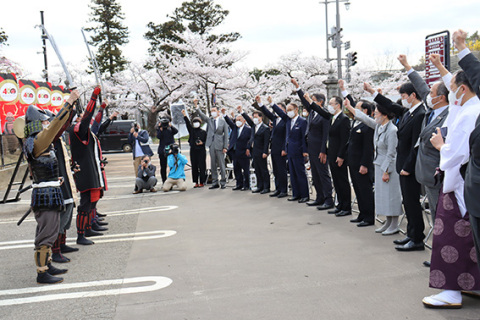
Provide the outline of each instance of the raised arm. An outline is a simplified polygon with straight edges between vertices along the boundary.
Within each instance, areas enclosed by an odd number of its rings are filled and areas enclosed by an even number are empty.
[[[408,111],[409,109],[402,106],[394,102],[373,89],[370,84],[369,84],[365,82],[364,85],[364,90],[370,93],[374,97],[374,101],[387,109],[398,117],[401,117],[404,113]]]
[[[189,133],[189,135],[191,135],[193,131],[193,128],[191,123],[190,122],[189,118],[187,117],[186,110],[184,109],[181,110],[183,117],[184,115],[184,119],[187,129],[187,130]]]
[[[321,116],[326,119],[329,120],[332,118],[332,115],[327,111],[311,99],[308,93],[305,93],[304,96],[310,106],[310,109],[316,112]]]
[[[409,79],[412,83],[419,95],[419,98],[425,102],[427,97],[430,92],[430,90],[428,86],[421,76],[409,65],[406,55],[402,54],[400,54],[398,58],[397,58],[407,72],[408,77]]]
[[[458,30],[453,33],[453,40],[455,46],[459,52],[458,56],[459,58],[459,65],[465,72],[469,81],[477,95],[480,97],[480,62],[470,51],[467,47],[465,41],[468,34],[462,30]]]
[[[272,107],[274,111],[280,118],[286,122],[290,119],[289,118],[288,116],[281,108],[274,104]]]

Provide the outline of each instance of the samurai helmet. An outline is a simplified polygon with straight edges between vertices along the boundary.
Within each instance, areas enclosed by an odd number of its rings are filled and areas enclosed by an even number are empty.
[[[56,116],[55,113],[54,113],[51,111],[47,109],[45,110],[44,110],[46,114],[47,114],[49,118],[50,119],[48,119],[51,123],[52,121],[55,117]]]
[[[50,118],[48,114],[43,110],[34,105],[30,105],[27,110],[25,116],[25,120],[27,124],[34,121],[42,121],[49,120]]]

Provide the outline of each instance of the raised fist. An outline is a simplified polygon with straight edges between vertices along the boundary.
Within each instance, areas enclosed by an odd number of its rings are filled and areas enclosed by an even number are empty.
[[[260,96],[257,95],[255,98],[255,100],[259,105],[261,103],[261,99]]]
[[[467,47],[466,44],[467,33],[464,31],[460,29],[454,32],[452,37],[454,44],[455,48],[459,51],[461,51],[465,49]]]
[[[407,69],[410,69],[410,65],[408,64],[406,55],[402,54],[400,54],[397,59],[399,60],[399,61],[402,65],[403,66]]]
[[[295,80],[297,79],[291,78],[291,83],[297,88],[299,88],[298,82]]]
[[[430,60],[436,67],[441,64],[440,55],[438,54],[432,54],[428,56],[428,60]]]
[[[343,79],[339,79],[338,81],[338,85],[341,90],[344,91],[345,91],[345,83]]]
[[[70,93],[70,95],[68,99],[67,102],[71,105],[80,97],[80,93],[78,89],[76,89],[74,90]]]

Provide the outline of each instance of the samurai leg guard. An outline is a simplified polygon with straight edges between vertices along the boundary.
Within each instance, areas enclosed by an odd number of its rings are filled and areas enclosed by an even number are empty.
[[[37,272],[39,273],[43,273],[47,271],[48,269],[48,264],[50,263],[51,259],[51,250],[49,246],[43,245],[44,246],[36,247],[35,250],[34,257],[37,268]]]
[[[85,212],[79,210],[77,214],[76,222],[77,228],[77,233],[80,234],[84,234],[86,229],[88,225],[89,213]]]

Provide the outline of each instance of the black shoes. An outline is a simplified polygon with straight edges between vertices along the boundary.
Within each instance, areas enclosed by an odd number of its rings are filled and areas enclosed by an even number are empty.
[[[67,273],[68,271],[68,269],[60,269],[55,267],[50,263],[48,263],[47,266],[48,266],[48,270],[45,272],[53,276]]]
[[[248,187],[244,187],[240,190],[243,191],[247,191],[250,189]]]
[[[336,214],[340,212],[341,212],[341,210],[337,208],[336,208],[333,210],[328,211],[328,214]]]
[[[104,235],[103,234],[103,233],[95,231],[92,229],[86,229],[85,232],[85,237],[100,236]],[[78,244],[78,239],[77,242]]]
[[[403,245],[396,246],[395,249],[399,251],[420,251],[425,250],[425,247],[423,242],[415,243],[412,240],[407,243]]]
[[[430,268],[431,264],[431,262],[429,261],[424,261],[423,264],[424,266]]]
[[[314,200],[315,201],[310,201],[305,204],[308,206],[319,206],[320,204],[318,201]]]
[[[106,222],[102,220],[97,220],[97,224],[100,226],[104,226],[108,225],[108,222]]]
[[[64,256],[60,253],[53,253],[52,256],[52,261],[58,263],[66,263],[70,262],[70,259]]]
[[[226,189],[226,185],[221,185],[221,189]]]
[[[264,189],[259,193],[261,194],[265,194],[270,193],[270,189]]]
[[[241,190],[244,188],[240,186],[237,186],[232,189],[234,191]]]
[[[355,219],[351,219],[350,222],[353,223],[358,223],[364,221],[362,219],[356,218]]]
[[[343,210],[335,214],[337,218],[338,217],[341,217],[351,215],[351,211],[349,211]]]
[[[63,281],[63,278],[53,276],[47,272],[42,272],[44,273],[37,273],[37,283],[40,284],[52,284],[59,283]]]
[[[276,196],[280,195],[280,191],[276,190],[276,191],[268,196],[273,197],[278,197]]]
[[[78,248],[71,247],[65,244],[61,244],[60,247],[61,252],[64,253],[75,252],[79,250]]]
[[[298,197],[292,197],[287,199],[289,201],[297,201],[301,199]]]
[[[212,185],[212,186],[208,188],[210,189],[215,189],[219,188],[219,185],[217,184],[216,185]]]
[[[334,207],[333,204],[329,205],[325,204],[320,204],[322,205],[317,206],[317,210],[326,210],[330,209]]]
[[[408,237],[405,238],[401,240],[394,240],[393,243],[399,245],[404,245],[411,241],[412,240]]]
[[[94,243],[94,242],[90,240],[85,238],[85,235],[81,234],[78,234],[76,243],[82,245],[93,245]]]
[[[262,192],[262,189],[257,188],[254,190],[252,190],[252,193],[258,193]]]
[[[103,231],[107,231],[108,229],[108,228],[101,226],[96,222],[95,221],[92,225],[92,230],[99,232]]]
[[[276,197],[279,198],[283,198],[288,196],[288,193],[281,193]]]
[[[304,197],[306,198],[302,198],[298,200],[298,203],[306,203],[310,200],[309,199],[308,197]]]
[[[369,222],[363,221],[361,222],[358,224],[357,223],[357,227],[363,227],[375,225],[374,224],[373,222]]]
[[[100,213],[97,211],[96,213],[98,217],[105,217],[108,215]]]

